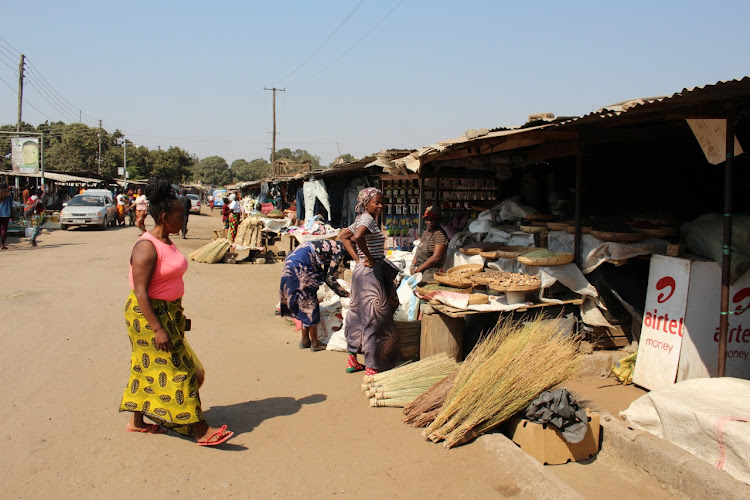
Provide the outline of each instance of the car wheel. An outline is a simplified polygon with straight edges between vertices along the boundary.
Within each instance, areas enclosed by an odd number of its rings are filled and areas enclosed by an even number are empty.
[[[60,229],[61,227],[61,230],[67,231],[69,227],[67,224],[61,224]]]
[[[99,230],[103,231],[107,229],[107,224],[106,215],[102,223],[99,227]]]

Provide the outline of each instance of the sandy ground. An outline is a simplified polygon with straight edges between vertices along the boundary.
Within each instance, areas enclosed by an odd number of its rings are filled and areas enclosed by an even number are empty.
[[[0,417],[4,423],[0,459],[0,490],[3,498],[141,497],[264,498],[342,497],[377,498],[525,498],[511,472],[479,444],[449,450],[421,439],[420,431],[400,423],[400,409],[370,408],[360,390],[361,374],[345,374],[345,354],[297,349],[298,334],[274,314],[281,264],[189,264],[183,303],[194,327],[188,337],[207,369],[207,380],[201,392],[206,418],[212,426],[226,424],[237,434],[226,446],[206,449],[175,435],[144,435],[124,432],[129,414],[117,412],[129,369],[129,346],[122,311],[128,292],[128,255],[139,231],[132,226],[99,231],[79,229],[42,234],[35,249],[25,239],[11,238],[11,249],[0,253],[2,327],[0,331]],[[174,239],[184,254],[206,243],[219,224],[218,213],[190,217],[188,240]]]

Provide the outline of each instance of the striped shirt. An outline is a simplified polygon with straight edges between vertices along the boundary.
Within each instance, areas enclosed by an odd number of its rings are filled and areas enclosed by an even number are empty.
[[[347,228],[353,233],[356,233],[357,228],[361,226],[365,226],[367,230],[365,238],[368,249],[373,259],[378,260],[384,258],[385,237],[375,220],[371,215],[365,212],[357,217],[354,223]],[[366,257],[358,246],[357,253],[361,260]]]

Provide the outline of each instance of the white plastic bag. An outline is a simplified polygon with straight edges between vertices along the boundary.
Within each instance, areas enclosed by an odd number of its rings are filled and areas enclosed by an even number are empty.
[[[419,303],[420,299],[415,295],[414,291],[420,282],[422,277],[421,272],[404,278],[397,290],[397,294],[399,299],[399,306],[397,310],[394,314],[394,319],[400,321],[413,321],[417,320],[419,309]]]

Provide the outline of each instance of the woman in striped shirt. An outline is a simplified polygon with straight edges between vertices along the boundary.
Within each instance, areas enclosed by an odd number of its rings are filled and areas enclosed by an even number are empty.
[[[356,210],[359,215],[353,224],[341,231],[341,240],[346,250],[357,263],[353,272],[350,310],[346,319],[345,332],[349,357],[346,371],[350,373],[366,369],[366,374],[370,375],[391,368],[399,353],[398,338],[395,329],[393,315],[399,304],[394,283],[398,270],[384,258],[385,237],[375,219],[382,214],[383,202],[382,192],[375,188],[366,188],[358,194]],[[365,357],[365,367],[358,363],[356,356],[360,352]]]

